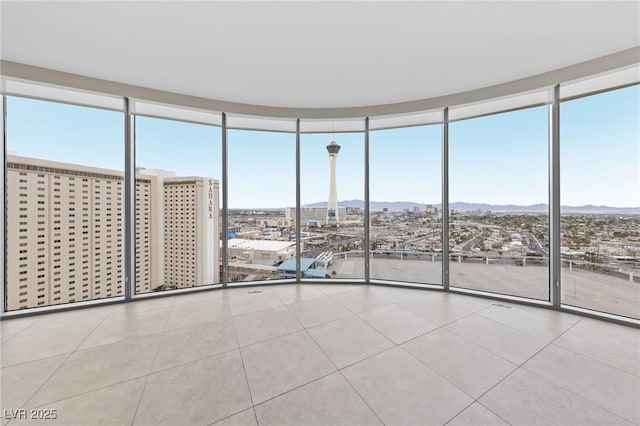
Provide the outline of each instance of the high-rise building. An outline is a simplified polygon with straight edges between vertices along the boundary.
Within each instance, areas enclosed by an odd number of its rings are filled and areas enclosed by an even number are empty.
[[[123,294],[124,180],[123,173],[118,171],[9,155],[7,160],[7,306],[10,310],[111,297]],[[219,186],[216,180],[200,177],[176,177],[170,172],[146,170],[136,175],[136,293],[148,292],[161,285],[184,287],[219,282],[218,205]]]
[[[338,220],[337,213],[338,209],[337,200],[336,167],[337,156],[340,150],[341,146],[337,144],[335,140],[332,140],[330,144],[326,148],[329,154],[330,168],[330,187],[327,211],[327,218],[326,223],[331,226],[335,226],[338,225]]]

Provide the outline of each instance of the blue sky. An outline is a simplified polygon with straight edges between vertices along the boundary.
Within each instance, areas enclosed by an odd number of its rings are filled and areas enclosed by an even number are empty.
[[[640,205],[640,86],[636,86],[566,102],[561,105],[561,198],[564,205],[593,204],[626,207]],[[450,123],[450,201],[524,205],[547,202],[548,107],[538,107]],[[55,103],[10,97],[7,108],[7,149],[21,155],[119,170],[123,169],[123,119],[121,113]],[[370,179],[371,201],[411,201],[437,205],[441,197],[441,126],[433,125],[370,132]],[[270,132],[229,130],[229,206],[234,208],[295,206],[295,135]],[[168,169],[180,176],[194,175],[221,178],[221,132],[216,127],[143,117],[136,118],[136,149],[137,167]],[[327,200],[329,188],[329,163],[326,148],[333,134],[301,134],[301,196],[303,204]],[[335,140],[342,146],[337,161],[338,200],[364,199],[364,135],[360,133],[335,134]]]

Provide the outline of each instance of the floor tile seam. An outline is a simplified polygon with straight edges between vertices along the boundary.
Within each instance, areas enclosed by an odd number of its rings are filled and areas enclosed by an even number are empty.
[[[471,403],[466,406],[452,417],[443,424],[442,426],[446,426],[457,417],[465,411],[475,403],[477,402],[479,402],[474,399]]]
[[[542,340],[546,340],[547,338],[536,336],[524,330],[511,326],[506,322],[501,321],[493,318],[482,313],[485,309],[492,307],[489,306],[475,313],[484,318],[501,324],[517,330],[521,332],[525,333]],[[571,322],[564,320],[560,320],[561,326],[566,329],[562,331],[561,334],[563,334],[565,330],[572,327],[582,320],[580,318],[575,321]],[[546,311],[546,309],[542,308],[533,308],[538,310]],[[496,304],[491,306],[497,306]]]
[[[128,382],[131,382],[142,378],[148,376],[148,372],[135,377],[130,378],[103,386],[83,392],[71,395],[58,399],[46,402],[31,408],[41,408],[46,406],[50,406],[57,403],[75,398],[92,393],[107,389],[111,387],[118,386]],[[25,409],[26,407],[20,407]]]
[[[388,341],[395,346],[398,346],[398,344],[385,334],[374,326],[366,321],[364,319],[360,318],[360,314],[353,314],[352,316],[356,318],[369,327],[374,331],[380,336]],[[335,320],[336,321],[347,318],[349,317],[345,317]]]
[[[53,358],[71,354],[72,352],[65,352],[57,354],[48,356],[41,358],[36,359],[27,361],[23,361],[15,364],[0,366],[0,370],[3,370],[15,367],[21,366],[35,362],[38,362],[47,360]]]
[[[431,321],[418,315],[402,306],[399,304],[403,301],[399,301],[397,302],[392,302],[391,304],[375,308],[371,310],[365,311],[358,314],[357,313],[358,316],[363,314],[373,312],[371,311],[387,308],[394,306],[411,315],[416,317],[417,318],[430,323],[434,325],[438,325]]]
[[[548,338],[543,338],[534,335],[528,332],[514,327],[510,325],[485,316],[480,314],[477,312],[475,313],[483,318],[488,320],[492,322],[506,327],[517,332],[521,333],[533,338],[549,343],[555,340],[569,329],[573,327],[575,324],[568,327],[557,336],[550,339]]]
[[[345,293],[347,293],[351,291],[356,291],[361,289],[356,289],[352,290],[348,290],[343,292],[337,293],[329,297],[348,311],[354,314],[354,315],[358,315],[362,313],[372,311],[370,310],[378,309],[387,306],[394,303],[385,298],[374,293],[372,293],[378,297],[385,299],[385,300],[390,303],[385,305],[379,306],[377,306],[373,308],[366,309],[362,311],[356,312],[353,311],[343,303],[339,300],[335,300],[334,296],[338,294]]]
[[[393,346],[380,350],[375,353],[371,355],[369,355],[357,361],[355,361],[343,367],[337,369],[340,371],[347,369],[360,363],[368,360],[374,357],[383,353],[400,347],[397,345],[393,344]]]
[[[208,323],[227,321],[231,320],[233,318],[230,316],[226,317],[223,317],[218,319],[199,322],[197,322],[181,326],[180,327],[168,328],[169,326],[167,322],[167,327],[163,332],[163,333],[174,332],[174,331],[188,328],[198,327]]]
[[[618,327],[623,327],[623,329],[630,328],[638,335],[634,337],[640,338],[640,325],[639,327],[627,325],[610,323],[605,321],[601,319],[592,318],[588,317],[582,317],[575,323],[582,322],[584,319],[594,321],[599,324],[603,323],[609,326]],[[625,344],[629,343],[628,339],[618,337],[601,330],[597,330],[597,334],[604,334],[611,339],[615,340],[617,342]],[[588,324],[589,321],[585,322],[584,321],[585,327],[590,327]]]
[[[252,406],[243,409],[239,411],[225,417],[217,420],[211,423],[207,424],[207,426],[213,426],[234,416],[242,413],[250,409],[254,411],[254,416],[255,414],[255,410]],[[257,418],[256,421],[257,423]]]
[[[118,318],[124,316],[135,316],[149,313],[159,311],[165,309],[169,311],[170,314],[173,307],[171,306],[162,306],[164,307],[160,307],[146,310],[138,312],[128,313],[122,313],[112,314],[114,315],[109,314],[105,319],[111,319]],[[137,302],[132,302],[135,303]]]
[[[305,327],[300,329],[284,333],[277,336],[272,337],[262,340],[258,342],[252,343],[248,345],[240,346],[238,341],[238,349],[241,349],[240,350],[249,348],[255,345],[267,343],[279,338],[303,331],[303,330],[306,331]],[[235,328],[235,323],[234,326]]]
[[[577,351],[571,348],[566,347],[554,341],[551,344],[556,347],[566,350],[575,354],[583,357],[591,361],[596,363],[613,369],[631,376],[633,376],[640,380],[640,363],[639,365],[639,369],[636,373],[632,373],[628,371],[591,356]]]
[[[162,368],[157,370],[153,370],[153,368],[150,370],[149,375],[154,375],[165,372],[171,370],[175,368],[182,367],[216,357],[234,352],[240,352],[239,346],[234,348],[219,352],[200,357],[171,366]]]
[[[253,404],[254,411],[255,413],[255,408],[267,403],[273,400],[300,389],[301,388],[318,381],[326,378],[339,372],[335,370],[316,378],[295,386],[292,388],[270,397],[264,400],[257,403]],[[257,412],[256,415],[256,422],[258,422],[257,417]]]
[[[508,378],[521,369],[528,371],[530,371],[522,366],[524,365],[545,349],[553,342],[550,342],[544,346],[537,351],[527,359],[523,362],[519,364],[514,363],[510,361],[508,361],[517,366],[516,368],[496,383],[477,398],[477,400],[479,403],[481,398],[482,398],[498,386]],[[569,329],[576,325],[574,324],[573,326],[566,330],[562,334],[566,333]],[[500,356],[495,354],[493,355]],[[459,337],[463,338],[462,336]]]
[[[145,382],[138,398],[135,411],[131,421],[131,425],[133,425],[138,414],[139,409],[149,381],[153,367],[155,363],[160,350],[160,346],[165,335],[169,320],[171,315],[169,314],[166,318],[162,334],[161,332],[157,343],[155,353],[151,362],[149,366],[148,372],[146,376]],[[175,304],[175,298],[174,301]]]
[[[187,307],[192,305],[209,304],[213,302],[218,303],[228,303],[228,299],[224,298],[213,298],[209,299],[207,298],[200,299],[196,301],[188,302],[178,303],[178,299],[174,299],[173,303],[170,307],[171,309],[178,308]]]
[[[308,327],[303,324],[302,323],[300,319],[296,316],[295,312],[291,309],[290,304],[285,304],[285,305],[289,311],[293,316],[300,324],[303,328],[304,330],[326,324],[355,315],[338,303],[338,305],[339,305],[349,313],[349,315],[338,318],[313,325]]]
[[[12,335],[5,340],[1,342],[3,346],[7,342],[15,337],[19,334],[23,332],[31,327],[36,323],[40,321],[43,318],[36,318],[35,320],[25,327]],[[6,319],[1,320],[4,321],[6,321]],[[1,325],[1,321],[0,323]]]
[[[500,354],[495,352],[488,348],[486,348],[478,343],[468,339],[452,330],[447,329],[448,324],[440,328],[445,331],[452,334],[458,338],[463,340],[468,343],[503,360],[518,367],[522,365]],[[541,350],[544,349],[545,345]],[[526,362],[530,359],[526,359],[528,360],[524,362]],[[437,330],[432,330],[435,331]]]
[[[181,309],[192,308],[195,306],[206,306],[211,308],[222,305],[225,306],[231,313],[231,307],[228,300],[224,299],[220,300],[216,299],[209,300],[205,299],[204,300],[200,300],[196,302],[184,303],[177,305],[175,299],[172,304],[169,308],[173,314],[174,310]]]
[[[309,338],[313,341],[316,346],[330,362],[333,366],[335,369],[335,371],[339,371],[340,369],[333,360],[327,353],[324,349],[317,341],[309,331],[310,330],[304,329],[305,332]]]
[[[381,425],[385,426],[385,424],[378,414],[369,403],[361,394],[355,387],[348,378],[347,378],[342,370],[338,370],[338,372],[358,396],[361,400],[369,409],[374,415],[377,418]]]
[[[390,341],[396,346],[399,346],[425,335],[440,328],[437,324],[431,322],[417,315],[405,310],[407,312],[417,317],[418,318],[428,322],[436,326],[436,328],[420,334],[400,343],[397,343],[392,339],[372,324],[359,316],[363,314],[353,314],[366,324],[371,327],[385,338]],[[387,305],[390,306],[392,305]]]
[[[244,375],[246,388],[248,392],[252,410],[253,408],[254,417],[257,426],[259,424],[256,411],[255,410],[255,403],[249,381],[245,363],[244,358],[243,352],[239,346],[238,350]],[[237,344],[239,345],[239,341],[237,331],[235,324],[235,321],[232,320],[232,326],[233,326]]]
[[[586,397],[578,394],[562,385],[551,380],[545,377],[540,375],[536,372],[531,370],[525,366],[520,368],[531,374],[542,380],[567,392],[580,399],[598,407],[607,412],[625,421],[635,425],[639,423],[629,418],[624,417],[620,414],[613,411],[609,408],[602,406],[601,404]]]
[[[105,316],[84,338],[73,350],[68,353],[66,357],[56,368],[43,382],[29,397],[23,404],[22,408],[26,407],[27,405],[33,398],[51,379],[55,374],[57,374],[61,367],[66,364],[73,354],[77,353],[79,347],[86,341],[91,334],[93,334],[106,318],[106,314]]]
[[[231,304],[229,304],[230,316],[235,317],[250,314],[263,311],[266,310],[276,308],[276,307],[284,305],[284,302],[282,305],[278,305],[265,307],[262,307],[258,309],[240,313],[236,314],[233,313],[233,308],[232,310]]]
[[[225,304],[228,308],[229,304],[229,300],[227,298],[217,299],[208,299],[204,298],[206,299],[201,299],[197,301],[182,303],[177,305],[177,300],[174,299],[173,304],[169,308],[172,310],[176,309],[185,308],[196,305],[206,305],[221,304]]]
[[[233,323],[234,329],[235,334],[236,332],[236,340],[240,349],[249,347],[259,343],[263,343],[277,338],[297,332],[304,330],[305,328],[304,326],[290,309],[284,305],[286,308],[288,313],[293,317],[296,322],[300,327],[299,329],[288,332],[271,337],[261,340],[245,345],[240,345],[240,340],[237,333],[237,329],[235,321],[236,316],[231,318]],[[266,308],[269,309],[274,309],[272,308]],[[260,312],[259,310],[255,312]]]
[[[498,414],[492,410],[484,404],[479,400],[476,401],[476,402],[488,411],[492,413],[494,415],[499,418],[503,421],[508,425],[512,425],[513,424],[507,421],[507,420],[503,418]]]
[[[574,350],[570,348],[567,348],[555,342],[559,339],[580,323],[585,318],[580,318],[577,322],[570,327],[564,331],[557,337],[550,342],[548,346],[552,345],[559,347],[575,354],[586,358],[597,363],[614,369],[627,374],[638,377],[640,375],[631,373],[627,371],[605,362],[591,357],[590,356]]]
[[[243,313],[244,314],[234,315],[232,313],[231,317],[233,318],[234,322],[237,317],[242,317],[242,316],[254,314],[272,309],[278,308],[282,306],[286,307],[288,312],[292,314],[295,320],[299,323],[299,321],[297,318],[289,308],[288,305],[283,303],[282,305],[268,307],[254,311]],[[302,326],[301,322],[300,325]]]
[[[278,292],[275,291],[275,289],[271,289],[272,291],[284,306],[285,305],[287,304],[282,299],[278,293]]]
[[[472,402],[470,405],[478,399],[460,387],[456,384],[452,382],[442,374],[438,371],[431,367],[421,360],[416,357],[411,353],[403,347],[399,346],[399,348],[429,370],[431,371],[444,380],[452,386],[470,398],[471,398]]]
[[[414,337],[403,342],[399,344],[397,344],[397,346],[401,346],[414,341],[434,332],[445,329],[446,325],[439,326],[435,323],[433,324],[438,326],[437,327],[433,329]]]
[[[124,338],[120,340],[113,341],[108,343],[102,343],[92,346],[87,347],[80,349],[75,349],[74,353],[78,352],[78,353],[105,347],[113,345],[136,341],[136,340],[141,339],[153,337],[158,337],[162,338],[164,331],[160,331],[151,334],[147,334],[136,336],[132,336]]]

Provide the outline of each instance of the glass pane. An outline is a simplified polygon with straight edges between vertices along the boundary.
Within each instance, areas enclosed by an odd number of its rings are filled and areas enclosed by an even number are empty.
[[[450,128],[450,253],[450,285],[460,287],[549,301],[548,265],[548,108],[544,106],[451,123]]]
[[[6,230],[7,258],[6,309],[13,310],[106,298],[123,295],[123,194],[124,136],[123,113],[14,97],[7,97],[7,217]]]
[[[282,268],[290,269],[292,264],[295,277],[295,258],[296,250],[295,227],[287,208],[296,205],[296,187],[295,134],[257,131],[228,130],[228,155],[229,227],[227,231],[228,240],[229,278],[230,283],[258,281],[289,277]]]
[[[441,126],[435,125],[370,132],[370,207],[371,279],[406,281],[416,283],[440,284],[442,280],[442,230],[441,197],[442,180],[441,175]]]
[[[219,185],[221,178],[221,129],[216,127],[148,117],[136,117],[136,293],[143,293],[215,284],[220,282],[220,195]]]
[[[561,103],[561,211],[562,303],[640,319],[640,112],[640,85]]]
[[[333,278],[364,279],[364,263],[363,254],[364,232],[363,218],[364,200],[364,133],[341,133],[334,135],[327,133],[320,134],[305,134],[301,136],[301,236],[304,242],[301,264],[303,278],[316,279]]]

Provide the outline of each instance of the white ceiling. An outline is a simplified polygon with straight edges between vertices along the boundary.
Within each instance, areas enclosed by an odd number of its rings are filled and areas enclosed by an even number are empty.
[[[535,75],[596,58],[640,45],[640,2],[593,1],[585,2],[518,1],[484,2],[355,2],[343,3],[299,2],[113,2],[1,1],[1,59],[160,90],[236,103],[301,108],[329,108],[379,105],[424,99],[476,89]]]

